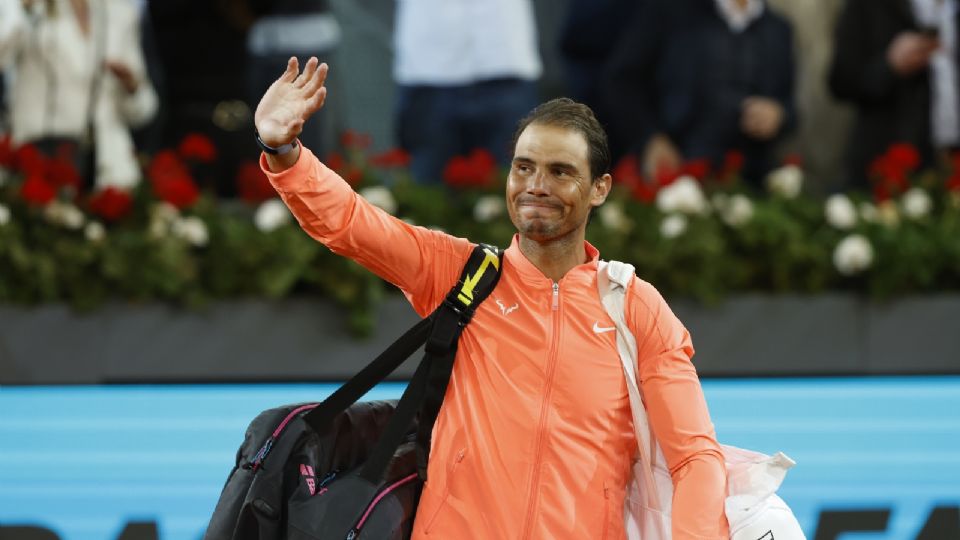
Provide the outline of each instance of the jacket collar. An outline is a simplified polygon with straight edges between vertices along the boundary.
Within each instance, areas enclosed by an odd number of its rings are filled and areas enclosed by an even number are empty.
[[[515,234],[510,246],[505,252],[505,260],[506,264],[516,269],[524,282],[535,285],[552,285],[552,281],[541,272],[522,252],[519,247],[519,234]],[[561,280],[562,282],[572,275],[595,273],[599,259],[599,252],[590,242],[584,241],[584,245],[587,257],[587,261],[571,269]]]

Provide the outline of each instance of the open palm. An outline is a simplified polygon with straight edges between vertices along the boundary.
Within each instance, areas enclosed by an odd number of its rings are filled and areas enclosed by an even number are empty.
[[[304,122],[323,105],[326,95],[325,81],[328,70],[327,63],[320,64],[316,57],[311,57],[307,62],[302,73],[300,73],[297,57],[291,57],[283,74],[269,87],[258,104],[255,115],[255,125],[262,141],[271,146],[280,146],[291,142],[301,133]]]

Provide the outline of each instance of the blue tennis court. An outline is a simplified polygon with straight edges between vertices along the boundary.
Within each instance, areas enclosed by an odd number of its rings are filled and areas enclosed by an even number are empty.
[[[260,410],[284,403],[320,400],[337,386],[332,384],[300,384],[292,385],[228,385],[3,387],[0,393],[0,524],[48,528],[65,540],[114,540],[129,522],[154,522],[162,540],[196,540],[201,536],[231,465],[247,424]],[[890,510],[884,531],[842,534],[846,540],[903,540],[915,538],[935,506],[960,507],[960,376],[931,377],[825,378],[705,380],[704,387],[721,442],[770,453],[781,449],[798,462],[781,489],[811,540],[823,511]],[[382,384],[368,398],[399,397],[402,384]]]

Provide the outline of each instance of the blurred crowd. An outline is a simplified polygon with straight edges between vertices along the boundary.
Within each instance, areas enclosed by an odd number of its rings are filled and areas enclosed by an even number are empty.
[[[719,169],[732,153],[739,156],[743,181],[756,188],[785,155],[834,140],[830,131],[848,132],[841,121],[821,139],[802,129],[805,120],[819,116],[809,97],[821,86],[852,112],[852,126],[824,190],[869,187],[869,165],[893,143],[913,144],[925,166],[937,166],[960,145],[960,91],[958,87],[957,0],[841,0],[821,2],[820,19],[831,25],[823,71],[811,71],[805,55],[824,49],[806,46],[789,12],[760,0],[177,0],[0,0],[1,132],[74,164],[88,186],[133,186],[142,175],[135,150],[149,155],[199,133],[213,142],[201,187],[225,197],[235,196],[237,172],[257,158],[252,117],[258,98],[284,67],[286,57],[314,55],[331,64],[331,105],[304,129],[303,143],[322,155],[341,144],[338,134],[350,130],[372,134],[379,144],[409,152],[411,173],[422,182],[439,182],[452,159],[484,148],[500,165],[507,165],[516,121],[542,100],[564,94],[590,105],[607,128],[615,160],[632,160],[648,181],[676,174],[692,162]],[[385,130],[368,129],[371,114],[380,114]]]

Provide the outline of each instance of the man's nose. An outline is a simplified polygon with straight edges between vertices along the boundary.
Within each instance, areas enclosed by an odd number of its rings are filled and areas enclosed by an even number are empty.
[[[538,194],[548,194],[549,180],[545,172],[541,170],[537,170],[527,178],[527,192]]]

